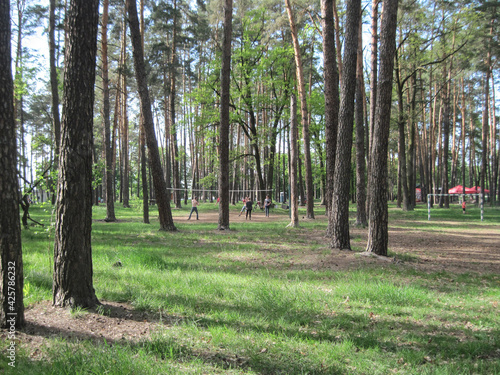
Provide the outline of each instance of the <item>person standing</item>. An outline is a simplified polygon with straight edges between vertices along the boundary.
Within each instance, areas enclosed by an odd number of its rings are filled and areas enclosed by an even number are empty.
[[[269,217],[271,204],[272,203],[270,198],[269,195],[266,195],[266,198],[264,202],[265,214],[266,217]]]
[[[251,198],[247,197],[246,204],[245,202],[246,208],[246,219],[247,219],[251,220],[251,216],[253,205],[253,200],[252,202]]]
[[[197,197],[194,197],[192,200],[192,207],[188,220],[190,220],[193,212],[196,212],[196,220],[199,220],[198,214],[198,210],[197,208],[199,204],[198,200],[197,202]]]
[[[238,216],[242,216],[241,215],[246,209],[246,202],[248,198],[249,197],[244,197],[242,201],[243,205]]]
[[[463,213],[464,215],[466,212],[466,203],[465,198],[462,203],[462,207]]]

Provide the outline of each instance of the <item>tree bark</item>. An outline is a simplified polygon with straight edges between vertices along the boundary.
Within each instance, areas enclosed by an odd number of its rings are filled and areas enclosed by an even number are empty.
[[[306,171],[305,172],[307,202],[306,203],[306,217],[309,219],[314,219],[314,195],[313,186],[312,167],[310,147],[310,141],[308,117],[308,113],[307,98],[305,88],[304,75],[300,47],[297,34],[297,30],[291,7],[290,0],[285,0],[291,31],[294,49],[296,68],[297,83],[301,105],[302,127],[302,135],[304,150],[304,162]]]
[[[150,223],[149,216],[149,196],[147,176],[147,169],[146,146],[145,138],[144,121],[144,117],[141,110],[140,121],[140,137],[139,141],[140,155],[141,175],[142,185],[143,207],[143,223],[148,224]],[[144,48],[144,30],[145,32],[144,23],[144,0],[140,0],[140,22],[141,44]]]
[[[333,190],[333,184],[335,168],[335,159],[338,125],[339,101],[339,74],[337,65],[335,43],[335,29],[333,15],[333,5],[336,0],[322,0],[321,5],[322,18],[324,74],[325,110],[326,172],[326,181],[325,198],[326,215],[331,209],[331,205]]]
[[[398,0],[383,0],[383,6],[384,10],[381,29],[380,62],[380,73],[377,94],[377,103],[375,121],[373,132],[371,162],[371,170],[369,176],[370,201],[369,214],[369,227],[367,251],[383,256],[387,255],[388,235],[387,177],[387,159],[392,97],[392,92],[395,46],[395,40],[397,21]]]
[[[130,30],[133,49],[134,65],[139,94],[141,109],[144,116],[144,125],[147,147],[148,145],[149,159],[151,168],[156,199],[159,212],[160,230],[171,231],[175,231],[176,228],[173,222],[170,204],[170,198],[167,189],[163,173],[154,126],[151,104],[147,83],[146,73],[144,65],[144,59],[136,5],[135,0],[127,0],[126,4],[129,17]]]
[[[19,216],[19,190],[16,165],[17,165],[16,127],[13,107],[14,88],[12,75],[11,52],[10,0],[0,0],[0,109],[0,161],[0,253],[1,257],[0,270],[0,326],[9,328],[14,327],[21,328],[24,324],[23,283],[23,267],[21,237],[21,228]]]
[[[92,167],[94,90],[97,44],[98,12],[99,0],[71,0],[67,15],[68,37],[65,58],[65,65],[61,144],[56,212],[53,287],[53,305],[61,307],[92,307],[99,303],[94,290],[92,280],[93,275],[91,241],[92,209]]]
[[[342,80],[343,72],[342,53],[341,55],[342,48],[342,44],[340,38],[341,33],[340,26],[339,16],[337,6],[337,0],[333,0],[332,6],[333,6],[334,25],[335,29],[336,56],[339,76],[339,81],[341,81]]]
[[[232,21],[233,0],[225,0],[224,7],[224,26],[222,46],[222,59],[221,74],[220,78],[221,82],[220,124],[219,135],[219,174],[218,178],[219,186],[219,196],[220,200],[219,209],[218,230],[226,230],[230,229],[229,224],[229,141],[230,119],[229,107],[230,103],[230,81],[231,59]]]
[[[102,114],[104,123],[104,138],[105,160],[105,175],[104,173],[106,192],[106,216],[105,221],[110,222],[116,221],[114,206],[115,195],[114,190],[113,150],[111,142],[110,104],[109,78],[108,59],[108,40],[107,36],[108,24],[108,20],[109,0],[103,0],[103,7],[101,33],[101,50],[102,72],[103,112]]]
[[[462,115],[461,124],[461,132],[462,154],[462,180],[461,178],[463,188],[462,191],[464,198],[466,193],[465,189],[466,185],[466,174],[465,161],[466,151],[465,147],[466,141],[466,112],[465,93],[465,89],[464,80],[461,76],[461,117]]]
[[[369,127],[367,130],[367,135],[369,135],[367,144],[368,166],[367,165],[368,175],[371,173],[371,149],[373,142],[373,132],[375,121],[375,116],[377,101],[378,64],[378,7],[381,0],[372,0],[371,31],[371,50],[370,73],[370,100],[369,123]],[[370,192],[370,187],[369,185],[370,181],[368,178],[367,185],[367,214],[369,218]]]
[[[176,112],[176,78],[177,56],[176,50],[177,28],[177,17],[176,13],[177,1],[174,0],[173,5],[174,6],[173,13],[174,13],[173,18],[172,34],[170,70],[170,94],[169,98],[171,141],[173,182],[174,192],[174,202],[177,209],[181,209],[180,172],[180,165],[177,135]]]
[[[491,68],[491,62],[492,56],[491,47],[491,43],[492,42],[488,41],[487,46],[487,55],[485,63],[486,71],[484,85],[484,98],[482,120],[482,157],[480,182],[481,192],[484,200],[484,192],[486,188],[486,183],[487,179],[486,177],[488,161],[488,143],[489,121],[489,100]],[[493,29],[494,19],[491,22],[490,35],[490,39],[493,33]]]
[[[367,225],[366,204],[366,181],[365,174],[366,170],[365,151],[365,145],[364,141],[365,137],[364,116],[365,90],[363,72],[362,20],[362,14],[359,19],[357,59],[356,84],[355,104],[356,106],[355,113],[356,135],[356,205],[357,203],[356,225],[365,227]]]
[[[398,143],[398,194],[397,201],[398,207],[401,207],[401,201],[402,203],[402,207],[405,212],[409,210],[407,174],[406,143],[404,108],[404,100],[403,96],[404,84],[407,80],[402,81],[400,67],[396,58],[398,66],[396,68],[397,87],[398,99],[398,136],[399,134]]]
[[[408,119],[409,125],[409,134],[408,157],[409,159],[407,171],[408,192],[409,210],[413,210],[416,205],[416,165],[415,158],[416,152],[415,148],[416,138],[416,99],[416,94],[418,89],[416,83],[416,73],[412,73],[410,81],[411,87],[410,114],[410,118]],[[423,183],[421,186],[421,193],[424,194]]]
[[[450,127],[450,91],[451,67],[450,68],[449,73],[442,75],[446,78],[443,87],[443,108],[442,125],[443,141],[443,145],[442,172],[442,184],[441,182],[442,190],[441,194],[448,194],[449,186],[449,178],[448,163],[449,149]],[[444,207],[449,209],[449,196],[444,196]],[[446,73],[446,64],[445,64],[443,73]]]
[[[52,99],[52,115],[53,127],[55,142],[55,160],[59,157],[61,125],[60,123],[59,104],[59,91],[58,78],[55,53],[55,16],[56,0],[50,0],[49,9],[49,53],[50,75],[50,80]]]
[[[335,178],[333,187],[332,208],[329,215],[329,225],[332,237],[331,247],[350,250],[349,225],[349,199],[351,175],[351,168],[352,140],[354,116],[354,103],[356,84],[359,21],[361,13],[361,0],[353,0],[347,3],[346,20],[346,31],[344,45],[343,76],[341,82],[341,94],[339,116],[339,124],[335,163]]]
[[[24,25],[26,20],[25,13],[27,9],[26,5],[26,1],[18,1],[13,2],[17,5],[17,31],[15,67],[14,75],[15,79],[14,84],[15,86],[19,80],[22,84],[24,80],[23,75],[24,75],[23,66],[23,37]],[[23,91],[14,96],[14,117],[18,122],[20,145],[20,168],[19,172],[24,179],[27,179],[27,163],[26,152],[25,135],[24,112],[24,94]],[[53,196],[55,195],[52,194],[52,201],[54,204]],[[51,188],[50,189],[51,193],[53,192]]]
[[[495,87],[494,78],[492,75],[491,80],[491,89],[492,95],[491,112],[492,112],[490,128],[490,143],[491,165],[492,172],[491,173],[490,195],[491,201],[491,206],[496,206],[496,194],[498,187],[498,171],[497,164],[498,166],[497,143],[497,125],[496,110]]]
[[[121,48],[121,67],[123,71],[121,75],[121,92],[122,98],[121,103],[122,107],[121,114],[122,127],[121,158],[122,165],[121,182],[122,200],[124,208],[130,208],[129,197],[130,197],[129,190],[129,135],[128,112],[128,101],[127,78],[125,71],[127,64],[127,41],[126,10],[124,10],[123,21],[122,43]]]
[[[289,168],[290,184],[290,208],[291,221],[288,227],[299,227],[298,204],[298,188],[297,173],[298,151],[298,142],[297,115],[297,106],[296,97],[294,93],[291,94],[290,117],[291,115],[290,122],[290,162]]]

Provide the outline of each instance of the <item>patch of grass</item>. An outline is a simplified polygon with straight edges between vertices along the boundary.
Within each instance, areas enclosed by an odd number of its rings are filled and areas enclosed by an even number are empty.
[[[393,258],[397,261],[408,262],[413,262],[413,263],[418,261],[418,256],[415,255],[410,253],[396,253],[389,250],[388,252],[388,256]]]
[[[70,309],[70,313],[72,317],[73,318],[77,319],[82,317],[89,313],[88,312],[87,309],[80,307],[75,307]]]
[[[29,351],[19,348],[16,372],[39,374],[160,374],[469,374],[500,374],[500,322],[498,318],[500,299],[500,276],[494,274],[423,272],[414,267],[419,261],[417,254],[391,252],[390,256],[402,262],[377,265],[366,263],[354,265],[350,269],[316,268],[317,264],[294,265],[313,251],[322,260],[333,260],[324,235],[328,219],[319,213],[314,221],[301,221],[301,227],[293,230],[284,228],[289,220],[286,211],[274,210],[276,222],[233,223],[231,231],[220,233],[212,222],[187,225],[178,218],[187,218],[189,207],[173,211],[179,231],[175,233],[158,232],[155,208],[151,212],[152,225],[143,225],[139,202],[134,202],[131,209],[117,208],[118,223],[104,223],[105,206],[94,207],[93,242],[94,285],[99,299],[131,303],[136,309],[161,315],[161,323],[150,339],[138,343],[125,340],[107,343],[98,343],[86,341],[66,342],[49,338],[47,347],[41,348],[43,359],[31,359]],[[23,246],[26,304],[50,299],[52,288],[52,232],[32,229],[23,232]],[[424,234],[457,226],[466,230],[470,223],[457,210],[439,211],[441,223],[427,222],[426,209],[420,206],[413,212],[403,212],[390,207],[390,218],[395,227],[417,229]],[[498,212],[484,223],[476,223],[480,228],[498,232]],[[36,220],[43,217],[50,222],[50,210],[34,206],[30,213]],[[216,212],[216,204],[202,203],[200,212]],[[76,317],[86,312],[76,310],[71,313]],[[5,362],[0,362],[0,371],[7,368]],[[102,316],[110,313],[97,310]]]

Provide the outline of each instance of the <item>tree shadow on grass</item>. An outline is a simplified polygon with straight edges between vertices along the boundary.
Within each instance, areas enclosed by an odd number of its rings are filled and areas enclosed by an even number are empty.
[[[284,303],[273,309],[270,304],[253,305],[246,302],[227,303],[193,297],[171,295],[164,299],[165,306],[181,304],[196,311],[196,321],[191,317],[164,313],[160,314],[147,309],[138,310],[127,304],[106,301],[98,310],[78,313],[73,317],[68,310],[52,308],[48,302],[34,314],[34,318],[29,318],[27,327],[21,332],[24,338],[36,336],[52,340],[60,339],[73,344],[91,343],[102,351],[126,349],[145,357],[152,356],[158,361],[168,363],[181,363],[185,366],[197,362],[225,370],[233,369],[250,370],[263,374],[344,374],[347,370],[340,359],[329,356],[322,362],[307,358],[294,350],[282,350],[300,343],[308,343],[311,348],[341,345],[345,342],[352,342],[353,348],[361,357],[364,351],[380,350],[390,354],[392,358],[402,358],[416,366],[422,365],[426,356],[438,357],[442,360],[460,361],[464,358],[493,360],[498,359],[498,353],[500,332],[496,328],[486,331],[469,330],[462,332],[454,325],[439,327],[426,322],[405,322],[400,316],[390,315],[385,317],[365,315],[361,312],[340,311],[334,314],[321,313],[312,308],[291,306],[288,312]],[[229,330],[242,337],[221,339],[217,342],[193,345],[190,340],[199,341],[211,336],[214,331]],[[286,343],[280,348],[261,348],[268,339]],[[225,318],[221,313],[215,318],[205,313],[221,311],[235,318]],[[198,333],[194,333],[185,325],[197,327]],[[248,335],[253,339],[244,339]],[[181,329],[172,330],[173,326]],[[157,299],[161,296],[151,296]]]
[[[127,305],[107,302],[97,309],[92,309],[85,312],[79,312],[76,317],[71,317],[71,313],[67,309],[52,308],[47,301],[42,308],[38,308],[36,314],[28,312],[27,324],[25,328],[19,332],[21,342],[27,342],[42,338],[45,343],[55,340],[63,343],[77,345],[73,347],[72,351],[78,351],[79,345],[83,345],[87,342],[96,348],[101,348],[101,351],[112,350],[111,347],[122,347],[134,353],[146,353],[160,360],[173,361],[188,364],[193,361],[200,362],[222,369],[249,369],[256,370],[263,374],[325,373],[340,374],[344,371],[330,367],[328,372],[320,371],[315,364],[299,358],[295,359],[286,355],[278,360],[258,350],[247,355],[242,355],[238,348],[204,347],[190,347],[181,341],[171,337],[163,337],[151,334],[160,327],[168,328],[183,323],[183,318],[177,316],[136,310]],[[127,336],[120,336],[122,327],[133,327],[133,332],[125,329]],[[78,354],[72,352],[64,354],[70,356]],[[32,357],[31,353],[26,357]]]

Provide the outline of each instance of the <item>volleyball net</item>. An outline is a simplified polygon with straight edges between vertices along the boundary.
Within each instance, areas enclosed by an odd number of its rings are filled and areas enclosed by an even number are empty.
[[[167,188],[172,193],[179,193],[183,196],[193,197],[196,196],[202,199],[207,199],[214,200],[218,198],[219,190],[217,189],[206,189],[200,188],[196,189],[186,188]],[[230,189],[229,192],[230,196],[234,196],[239,199],[242,199],[246,197],[255,198],[259,198],[263,195],[268,195],[272,198],[273,189],[260,190],[258,189]]]

